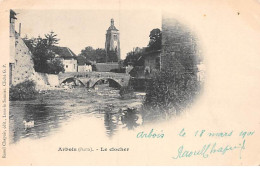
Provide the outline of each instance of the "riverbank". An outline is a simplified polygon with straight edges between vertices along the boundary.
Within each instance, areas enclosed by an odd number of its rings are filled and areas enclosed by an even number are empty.
[[[40,94],[38,94],[36,99],[32,100],[16,101],[10,101],[10,141],[13,143],[25,138],[30,138],[39,139],[43,137],[46,137],[60,131],[60,126],[65,125],[69,125],[70,121],[85,118],[90,120],[94,118],[103,121],[104,130],[107,136],[111,137],[124,128],[133,129],[143,124],[143,120],[142,115],[139,110],[142,105],[145,93],[135,92],[136,97],[132,99],[121,99],[119,92],[120,91],[106,86],[98,85],[98,89],[90,89],[83,87],[68,89],[66,90],[62,88],[44,88],[48,90],[41,90]],[[25,128],[24,121],[28,123],[34,123],[33,127]],[[86,123],[90,123],[87,120]]]

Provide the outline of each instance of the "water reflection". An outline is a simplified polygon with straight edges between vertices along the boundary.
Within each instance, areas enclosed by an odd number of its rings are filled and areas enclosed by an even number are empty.
[[[42,95],[37,100],[31,101],[16,101],[10,102],[10,137],[11,143],[17,142],[21,139],[29,137],[35,139],[45,137],[47,137],[60,131],[62,124],[69,124],[70,120],[76,120],[79,118],[84,117],[87,123],[88,117],[92,116],[103,119],[107,137],[111,137],[116,134],[117,131],[123,128],[126,128],[130,130],[136,127],[142,123],[142,118],[135,107],[139,105],[142,101],[142,98],[140,98],[125,100],[120,99],[119,91],[109,87],[104,89],[98,85],[98,90],[93,89],[91,90],[84,88],[79,88],[57,91],[50,91]]]
[[[117,119],[113,118],[116,117],[111,114],[107,112],[104,114],[104,123],[106,130],[107,135],[110,137],[112,137],[114,134],[117,127]]]
[[[126,127],[131,130],[132,129],[138,126],[142,123],[141,117],[138,113],[136,109],[133,109],[127,108],[127,110],[123,111],[123,115],[121,117],[122,124],[125,124],[125,128]]]
[[[11,116],[10,121],[13,120],[14,127],[13,132],[13,141],[15,142],[22,138],[30,137],[35,138],[39,138],[44,137],[49,133],[52,128],[58,128],[59,125],[57,115],[53,113],[53,108],[49,107],[45,104],[25,103],[27,104],[21,105],[18,107],[21,109],[19,109],[15,112],[20,114],[14,114],[14,113],[10,111]]]
[[[33,104],[26,104],[25,107],[25,112],[26,112],[24,117],[25,121],[34,121],[34,125],[35,125],[33,129],[34,135],[38,137],[43,137],[53,128],[58,128],[59,124],[58,122],[59,118],[58,119],[57,114],[53,113],[53,107],[48,107],[48,105],[43,103],[35,105]]]
[[[104,114],[104,123],[106,130],[107,136],[112,137],[116,132],[118,130],[118,126],[121,126],[122,128],[126,128],[129,130],[131,130],[137,127],[143,123],[142,117],[136,108],[128,108],[124,110],[121,109],[116,113],[111,112],[111,109],[107,109],[107,110]]]

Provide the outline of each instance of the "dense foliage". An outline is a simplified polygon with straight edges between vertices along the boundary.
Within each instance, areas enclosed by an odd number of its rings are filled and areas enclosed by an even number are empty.
[[[55,58],[55,54],[52,50],[53,46],[54,46],[59,43],[57,42],[60,40],[55,37],[58,35],[53,33],[55,32],[50,32],[49,34],[45,34],[44,38],[41,37],[28,39],[27,37],[23,38],[24,41],[27,46],[31,52],[33,56],[34,66],[35,71],[37,72],[53,74],[57,74],[60,72],[64,72],[64,68],[62,63],[60,59]]]
[[[144,106],[147,107],[151,108],[155,110],[157,109],[163,112],[162,110],[166,110],[173,109],[178,113],[184,109],[185,108],[189,107],[194,100],[195,98],[198,94],[200,86],[200,84],[197,79],[195,75],[191,74],[175,74],[171,72],[167,71],[160,71],[162,72],[157,72],[153,78],[149,80],[146,86],[146,97],[144,102]]]
[[[125,73],[126,71],[126,69],[124,68],[121,68],[117,69],[111,69],[110,72],[121,73]]]
[[[88,61],[96,61],[98,63],[105,63],[106,61],[106,53],[105,49],[101,49],[101,48],[94,49],[93,47],[89,46],[84,49],[80,51],[82,52],[78,55],[81,57],[83,57]]]
[[[144,61],[142,57],[140,56],[142,56],[145,49],[144,48],[142,49],[138,47],[137,47],[133,49],[133,51],[127,53],[126,59],[124,60],[123,65],[125,66],[129,65],[136,66],[142,66],[144,63]]]
[[[129,65],[136,66],[142,66],[144,65],[144,61],[143,57],[141,57],[144,53],[154,51],[161,50],[162,46],[162,34],[160,30],[160,29],[157,28],[150,31],[149,38],[150,38],[149,43],[147,46],[148,47],[141,48],[137,47],[132,50],[133,51],[128,52],[125,61],[124,59],[124,64],[125,66]]]
[[[31,100],[36,98],[36,94],[38,93],[35,88],[35,83],[32,81],[26,80],[28,81],[25,81],[14,86],[11,86],[9,92],[9,98],[11,101],[20,100]]]
[[[108,51],[107,56],[107,62],[118,62],[119,60],[118,61],[117,51]]]
[[[162,34],[160,30],[161,29],[155,28],[157,29],[153,29],[150,33],[149,38],[150,36],[150,40],[147,49],[146,47],[146,51],[151,51],[160,50],[162,46]]]

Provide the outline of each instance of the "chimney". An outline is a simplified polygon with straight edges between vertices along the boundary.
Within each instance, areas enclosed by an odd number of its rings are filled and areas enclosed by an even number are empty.
[[[21,36],[21,23],[19,23],[19,36]]]
[[[13,10],[10,10],[10,37],[14,37],[15,35],[15,20],[18,18],[14,17],[17,15],[16,14]]]

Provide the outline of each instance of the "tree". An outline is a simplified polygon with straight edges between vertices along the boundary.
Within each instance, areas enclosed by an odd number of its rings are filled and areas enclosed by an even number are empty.
[[[53,46],[54,46],[59,43],[57,42],[60,40],[55,37],[58,35],[53,33],[55,32],[50,32],[49,34],[45,34],[45,38],[38,36],[38,38],[34,38],[28,39],[28,37],[23,38],[24,41],[27,46],[32,53],[33,57],[34,64],[34,68],[36,72],[47,73],[53,74],[57,74],[60,72],[64,72],[64,68],[62,63],[60,59],[55,58],[55,54],[52,50]]]
[[[105,50],[100,48],[94,49],[93,47],[89,46],[88,46],[84,49],[80,51],[82,52],[78,55],[85,58],[86,60],[91,61],[96,61],[98,63],[102,63],[106,62],[106,52]]]
[[[47,45],[50,46],[57,45],[59,40],[61,40],[56,38],[57,36],[58,35],[53,33],[55,32],[52,31],[48,34],[45,34],[45,38],[47,41]]]
[[[129,65],[136,66],[142,66],[144,63],[144,61],[142,57],[141,56],[143,55],[145,48],[142,49],[138,47],[137,47],[133,49],[133,51],[127,53],[126,59],[124,60],[124,64],[125,66]]]
[[[78,55],[81,56],[82,56],[86,58],[87,60],[94,61],[96,60],[95,53],[95,49],[94,51],[93,47],[89,46],[84,49],[80,51],[82,52]]]
[[[161,29],[155,28],[157,29],[153,29],[150,33],[149,38],[150,36],[150,40],[148,46],[147,51],[160,50],[162,46],[161,47],[162,41],[162,34],[160,30]]]
[[[48,70],[50,70],[46,73],[58,74],[60,72],[64,72],[64,70],[65,72],[64,67],[62,63],[59,58],[54,58],[48,61]]]
[[[118,60],[118,59],[116,51],[109,51],[108,54],[108,58],[107,62],[117,62]]]
[[[146,48],[142,48],[137,47],[132,51],[127,53],[126,59],[124,60],[124,64],[125,66],[129,65],[138,66],[142,66],[144,64],[144,60],[140,57],[146,52],[147,52],[159,50],[162,48],[162,34],[160,30],[161,29],[156,28],[156,29],[151,30],[149,36],[150,40]]]
[[[96,60],[97,63],[105,63],[106,61],[106,53],[105,49],[103,49],[99,48],[95,50]]]

